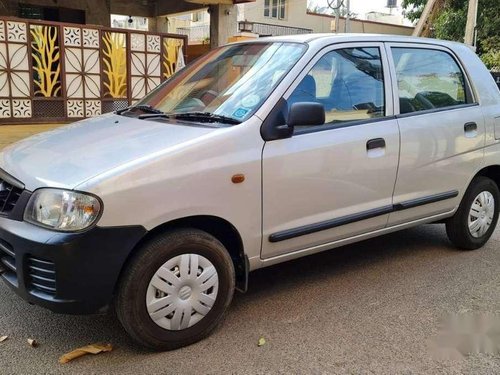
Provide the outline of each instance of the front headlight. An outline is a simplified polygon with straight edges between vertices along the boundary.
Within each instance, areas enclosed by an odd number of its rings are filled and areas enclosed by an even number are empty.
[[[101,210],[101,202],[95,197],[87,194],[61,189],[44,188],[34,192],[29,201],[24,214],[24,220],[41,226],[60,231],[79,231],[87,228],[94,224],[98,217]]]

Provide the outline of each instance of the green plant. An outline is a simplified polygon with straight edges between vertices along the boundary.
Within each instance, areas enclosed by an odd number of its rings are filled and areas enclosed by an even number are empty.
[[[481,56],[482,61],[484,62],[487,67],[496,72],[500,72],[500,35],[496,35],[485,39],[481,42],[481,46],[483,53]]]
[[[500,51],[500,8],[498,0],[480,0],[478,4],[477,35],[477,52],[489,69],[500,69],[500,63],[499,59]],[[439,10],[430,21],[432,24],[432,37],[463,42],[469,2],[468,0],[443,0]],[[402,5],[406,17],[414,22],[419,19],[428,0],[403,0]]]

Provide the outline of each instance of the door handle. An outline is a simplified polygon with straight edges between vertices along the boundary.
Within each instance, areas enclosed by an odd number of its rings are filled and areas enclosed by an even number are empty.
[[[475,138],[478,134],[478,130],[477,132],[478,127],[476,123],[474,122],[468,122],[464,124],[464,129],[465,137],[468,138]]]
[[[469,132],[477,131],[477,124],[474,122],[469,122],[464,124],[464,130],[467,134]]]
[[[380,148],[385,148],[386,144],[384,139],[382,138],[377,138],[369,140],[368,140],[366,144],[366,149],[369,150]]]

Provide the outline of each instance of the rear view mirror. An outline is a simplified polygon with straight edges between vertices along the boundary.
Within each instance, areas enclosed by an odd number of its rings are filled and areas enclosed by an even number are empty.
[[[323,104],[314,102],[299,102],[292,104],[289,110],[287,125],[290,127],[299,126],[308,126],[323,125],[325,122],[325,110]]]

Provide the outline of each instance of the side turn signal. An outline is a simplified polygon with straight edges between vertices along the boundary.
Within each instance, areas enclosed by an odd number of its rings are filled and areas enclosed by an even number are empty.
[[[235,184],[241,183],[244,182],[245,178],[244,174],[236,174],[232,176],[231,181]]]

